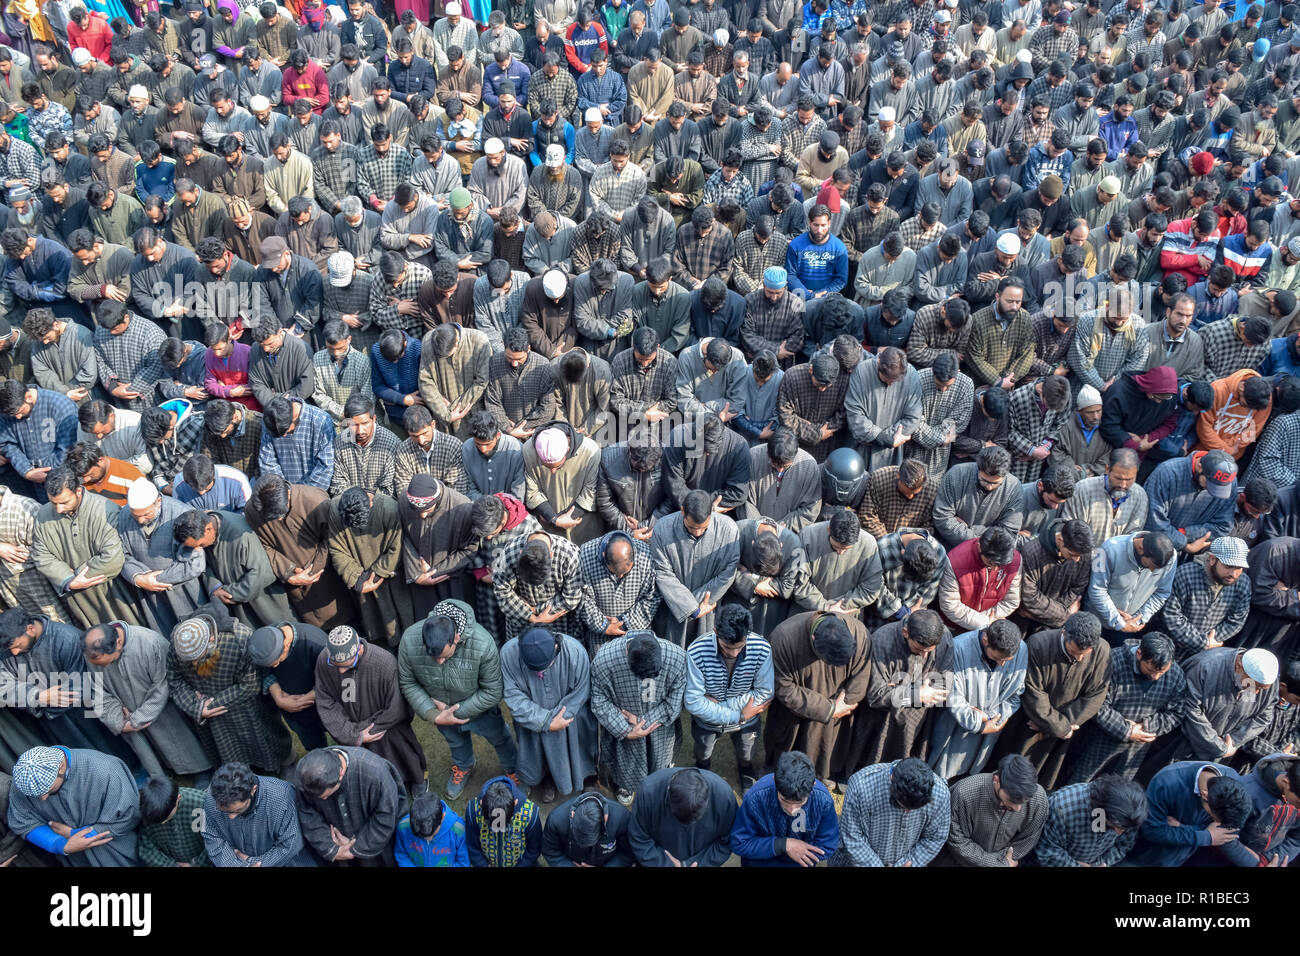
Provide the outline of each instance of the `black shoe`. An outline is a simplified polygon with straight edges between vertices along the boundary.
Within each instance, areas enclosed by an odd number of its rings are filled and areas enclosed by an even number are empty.
[[[703,770],[711,770],[711,758],[708,759],[695,761],[695,768]]]

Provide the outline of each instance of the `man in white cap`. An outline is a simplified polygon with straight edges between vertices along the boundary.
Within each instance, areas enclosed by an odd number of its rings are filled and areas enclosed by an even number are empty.
[[[14,766],[7,821],[12,830],[32,844],[65,859],[70,866],[131,867],[137,865],[136,830],[139,820],[139,796],[133,777],[121,759],[91,750],[40,746],[24,752]]]
[[[584,180],[578,170],[566,162],[565,147],[559,144],[549,144],[546,149],[544,161],[530,173],[526,197],[526,214],[532,221],[524,237],[525,263],[528,264],[529,237],[534,235],[543,213],[549,213],[572,221],[585,206]],[[549,239],[549,235],[542,235],[542,239]]]
[[[525,506],[539,519],[543,528],[580,545],[599,536],[604,530],[603,523],[595,509],[595,491],[600,469],[601,449],[592,438],[579,434],[568,422],[556,421],[542,428],[523,448],[525,476]]]
[[[902,135],[902,129],[896,124],[896,112],[893,106],[883,106],[876,117],[876,131],[881,137],[887,149],[897,140],[901,141]]]
[[[1075,409],[1062,429],[1047,461],[1047,468],[1067,467],[1073,470],[1076,481],[1104,474],[1109,464],[1111,446],[1100,433],[1100,424],[1103,411],[1103,401],[1099,390],[1089,384],[1080,390],[1075,403]]]
[[[604,118],[599,109],[595,106],[587,108],[584,114],[584,124],[575,132],[574,165],[590,183],[599,167],[608,162],[610,148],[613,136],[612,127],[604,123]]]
[[[528,176],[524,161],[516,155],[508,155],[503,140],[491,137],[484,144],[484,156],[475,161],[469,180],[469,189],[475,202],[494,222],[499,220],[503,211],[509,209],[519,214],[523,209],[528,183]]]
[[[353,253],[341,250],[332,254],[327,261],[327,282],[323,285],[322,316],[336,316],[348,329],[353,348],[368,356],[372,345],[377,342],[381,331],[372,321],[369,310],[370,292],[374,279],[371,273],[359,270]]]
[[[445,7],[446,16],[436,21],[431,29],[434,40],[434,50],[438,75],[442,77],[446,73],[450,59],[448,52],[453,48],[461,50],[464,58],[464,50],[469,52],[470,65],[483,62],[478,49],[478,31],[473,21],[464,17],[462,4],[457,0],[449,0]]]
[[[1206,554],[1196,560],[1184,562],[1174,576],[1171,594],[1164,607],[1163,629],[1174,640],[1177,659],[1180,663],[1200,651],[1218,648],[1234,640],[1244,624],[1251,607],[1251,577],[1245,572],[1249,565],[1247,544],[1238,537],[1223,536],[1215,539]]]
[[[1144,768],[1155,768],[1179,759],[1220,761],[1233,756],[1244,743],[1262,733],[1269,726],[1278,697],[1279,660],[1272,652],[1259,648],[1250,650],[1223,647],[1205,650],[1193,656],[1183,665],[1188,685],[1188,706],[1180,731],[1172,736],[1171,745],[1157,748]]]
[[[191,551],[183,558],[178,558],[173,532],[174,520],[190,508],[173,497],[163,497],[150,479],[140,477],[132,483],[127,494],[127,506],[116,513],[116,529],[121,539],[125,557],[122,575],[139,589],[139,603],[145,613],[145,625],[160,633],[169,635],[176,624],[193,614],[200,604],[206,603],[200,579],[205,563],[202,554]]]
[[[1120,207],[1115,203],[1121,191],[1120,179],[1112,174],[1104,177],[1094,189],[1082,189],[1075,193],[1070,204],[1070,209],[1073,216],[1083,218],[1091,231],[1106,222]]]

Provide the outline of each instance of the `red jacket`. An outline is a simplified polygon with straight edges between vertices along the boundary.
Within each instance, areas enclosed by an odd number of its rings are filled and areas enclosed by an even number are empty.
[[[107,65],[111,65],[110,53],[113,33],[104,15],[89,10],[85,29],[81,27],[74,21],[69,21],[67,28],[68,39],[72,48],[82,47]]]
[[[1021,556],[1019,550],[1015,551],[1009,564],[987,569],[980,558],[978,539],[968,539],[949,552],[949,560],[957,581],[961,602],[976,611],[987,613],[1006,597],[1020,570]],[[955,622],[948,621],[950,627]]]
[[[313,112],[318,115],[322,114],[326,106],[330,105],[329,88],[325,73],[317,64],[309,60],[301,74],[291,66],[285,66],[282,77],[282,101],[285,106],[291,109],[295,100],[306,97],[314,100]]]

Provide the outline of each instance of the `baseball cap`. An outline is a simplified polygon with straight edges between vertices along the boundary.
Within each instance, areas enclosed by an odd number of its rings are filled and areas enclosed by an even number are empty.
[[[1234,494],[1238,470],[1235,460],[1225,452],[1215,450],[1206,453],[1201,459],[1201,471],[1206,479],[1208,494],[1221,499],[1230,499]]]
[[[979,140],[974,140],[968,144],[966,152],[968,164],[974,166],[985,166],[986,146],[985,141]]]
[[[552,144],[547,147],[544,164],[550,168],[558,168],[564,165],[565,157],[565,151],[564,147],[558,144]]]
[[[525,632],[519,639],[519,653],[521,661],[532,671],[544,671],[556,659],[556,635],[544,628],[534,627]]]

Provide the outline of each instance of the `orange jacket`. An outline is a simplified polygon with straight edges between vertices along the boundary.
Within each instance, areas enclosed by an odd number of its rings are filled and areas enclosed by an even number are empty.
[[[1213,381],[1214,406],[1199,415],[1196,427],[1199,440],[1196,448],[1202,450],[1224,450],[1238,460],[1247,446],[1253,442],[1264,429],[1272,404],[1262,410],[1252,411],[1238,400],[1237,395],[1243,381],[1260,374],[1252,369],[1243,369],[1225,378]]]

